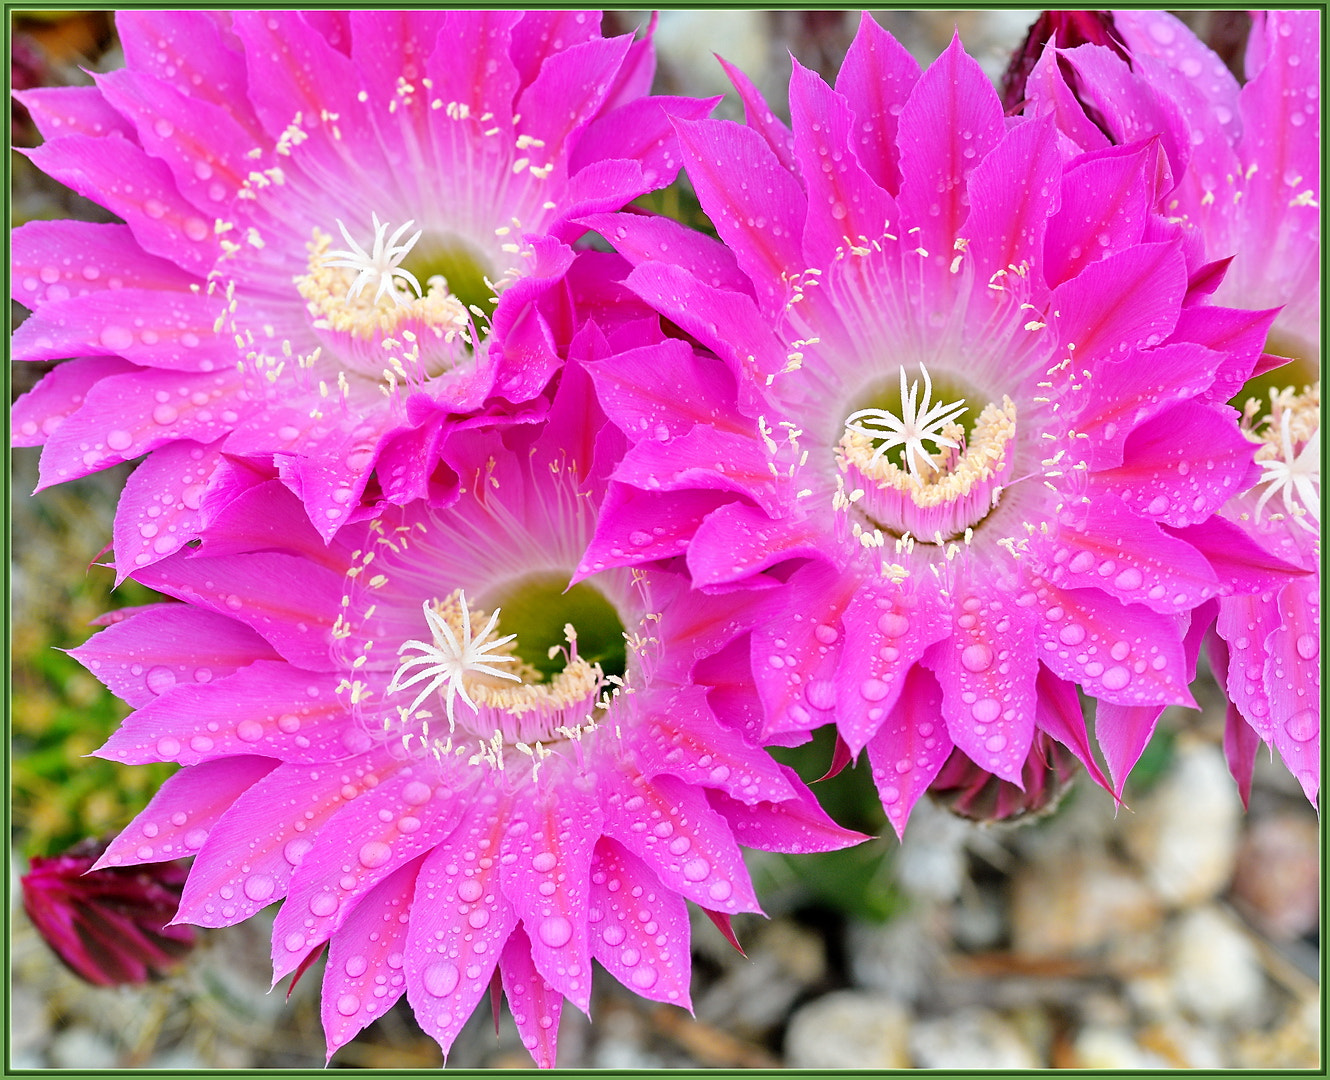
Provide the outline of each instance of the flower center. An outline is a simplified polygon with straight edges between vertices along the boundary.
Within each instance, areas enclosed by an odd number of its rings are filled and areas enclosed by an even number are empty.
[[[1264,472],[1257,484],[1264,488],[1253,511],[1257,522],[1276,494],[1280,496],[1285,510],[1298,527],[1319,534],[1320,481],[1319,384],[1298,396],[1291,389],[1271,393],[1271,410],[1257,436],[1263,443],[1256,453],[1256,460]]]
[[[963,401],[932,403],[932,382],[925,367],[919,365],[923,383],[921,400],[919,380],[908,384],[905,370],[901,368],[899,414],[887,408],[863,408],[849,415],[835,455],[841,471],[845,508],[853,503],[874,529],[902,537],[907,533],[923,541],[944,542],[960,536],[984,519],[998,503],[1002,488],[1011,471],[1011,445],[1015,435],[1016,407],[1006,395],[1000,405],[990,403],[980,412],[969,434],[959,420],[967,410]],[[888,454],[899,446],[900,465]]]
[[[517,627],[517,632],[501,633],[499,606],[489,613],[469,603],[462,589],[422,605],[429,637],[405,641],[397,652],[400,662],[386,689],[385,703],[399,714],[408,744],[415,738],[437,755],[480,750],[476,757],[502,769],[510,748],[539,760],[554,743],[580,737],[596,727],[599,706],[622,685],[624,642],[622,625],[609,602],[591,586],[579,585],[562,594],[550,574],[516,582],[504,590],[514,602],[503,607],[504,628]],[[606,671],[596,654],[619,671]],[[585,651],[580,627],[587,628]],[[617,659],[613,639],[617,628]]]

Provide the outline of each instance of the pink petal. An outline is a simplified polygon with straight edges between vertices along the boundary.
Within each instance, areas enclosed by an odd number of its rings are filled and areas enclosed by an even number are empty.
[[[677,126],[690,177],[703,207],[722,240],[733,251],[740,266],[753,281],[762,311],[770,316],[781,311],[789,296],[789,275],[806,269],[800,240],[807,211],[807,197],[757,132],[725,121],[680,121]],[[742,186],[731,182],[734,175],[743,175],[747,182]]]
[[[207,529],[198,556],[215,558],[266,550],[278,550],[297,555],[340,575],[352,564],[352,550],[338,539],[326,544],[309,522],[302,506],[290,491],[277,480],[259,480],[256,484],[238,491],[208,515]]]
[[[168,167],[122,136],[96,137],[73,135],[48,142],[26,154],[41,170],[124,219],[143,250],[170,260],[202,278],[214,264],[220,250],[211,224],[178,191]]]
[[[1095,730],[1113,781],[1112,791],[1116,798],[1121,799],[1128,775],[1151,738],[1164,707],[1159,705],[1136,706],[1122,705],[1101,699],[1096,705]]]
[[[1049,42],[1041,53],[1027,81],[1025,90],[1026,98],[1024,113],[1027,117],[1051,115],[1061,133],[1065,134],[1064,158],[1074,158],[1082,152],[1102,150],[1110,145],[1109,139],[1086,114],[1082,103],[1068,84],[1059,59],[1060,52],[1053,42]]]
[[[502,981],[512,1015],[522,1041],[539,1068],[554,1068],[557,1056],[557,1033],[563,998],[541,975],[532,960],[530,942],[522,927],[516,927],[508,939],[500,960]]]
[[[512,31],[511,55],[519,73],[522,86],[528,86],[535,80],[544,61],[551,53],[594,39],[599,35],[601,26],[601,13],[593,11],[551,10],[524,11]],[[487,12],[486,17],[496,19],[505,17],[498,12]]]
[[[672,124],[674,119],[699,120],[706,118],[719,99],[654,96],[638,98],[601,115],[592,121],[577,141],[570,157],[569,168],[574,175],[591,163],[603,159],[625,158],[640,163],[644,180],[652,190],[674,182],[682,162]]]
[[[592,38],[547,56],[534,80],[521,91],[515,111],[523,118],[523,131],[544,141],[541,153],[547,161],[557,161],[571,149],[570,136],[581,131],[603,106],[625,59],[632,40],[629,35],[615,38]]]
[[[218,20],[218,12],[187,10],[124,10],[117,12],[116,25],[129,69],[159,78],[192,97],[223,107],[247,129],[257,144],[262,132],[250,106],[247,93],[248,82],[244,58],[232,44],[234,40]]]
[[[705,688],[691,685],[652,709],[643,732],[638,734],[640,759],[645,773],[653,776],[667,773],[698,787],[719,789],[741,803],[780,802],[794,797],[796,793],[773,760],[762,750],[749,744],[738,732],[719,723],[707,705]]]
[[[708,790],[707,796],[713,807],[724,816],[738,841],[745,846],[758,850],[803,854],[843,849],[869,839],[866,835],[840,827],[827,815],[811,792],[787,766],[778,766],[794,792],[793,797],[777,802],[762,802],[750,805],[739,802],[716,790]]]
[[[755,85],[744,73],[721,57],[717,56],[718,61],[724,70],[744,106],[746,126],[760,135],[781,166],[794,176],[798,176],[799,171],[795,155],[793,135],[787,126],[776,116]]]
[[[1274,743],[1286,765],[1300,783],[1309,801],[1315,806],[1319,788],[1320,768],[1320,593],[1319,579],[1304,578],[1286,585],[1276,598],[1280,623],[1266,641],[1268,656],[1265,667],[1264,683],[1274,722]]]
[[[1171,340],[1195,341],[1217,352],[1219,360],[1215,382],[1204,400],[1215,403],[1225,402],[1238,394],[1245,382],[1254,376],[1273,323],[1279,314],[1277,310],[1253,311],[1225,308],[1207,304],[1183,307]]]
[[[291,875],[288,896],[273,925],[274,982],[293,968],[300,955],[336,933],[362,895],[394,871],[442,842],[457,829],[459,798],[446,787],[433,788],[417,776],[410,765],[403,767],[388,747],[363,756],[359,768],[353,769],[350,763],[324,766],[319,772],[318,794],[332,805],[333,811],[311,850]],[[306,814],[320,809],[320,804],[302,800]],[[374,775],[378,784],[368,783],[368,775]],[[348,782],[354,795],[343,789]]]
[[[1036,726],[1071,751],[1092,779],[1106,790],[1113,791],[1093,754],[1082,708],[1074,685],[1058,678],[1041,664],[1036,683]]]
[[[1062,192],[1054,180],[1060,172],[1055,128],[1050,120],[1033,119],[1015,128],[970,172],[968,180],[969,217],[966,230],[970,241],[967,251],[974,262],[977,280],[988,281],[998,271],[1013,266],[1039,267],[1044,261],[1046,235],[1050,230],[1049,218],[1058,210]]]
[[[879,237],[896,218],[895,201],[871,178],[859,162],[854,148],[859,127],[846,99],[824,83],[820,78],[795,60],[790,85],[790,104],[795,150],[808,196],[808,213],[801,242],[809,264],[820,267],[830,265],[839,253]]]
[[[1159,613],[1173,614],[1191,610],[1220,591],[1220,583],[1206,559],[1190,545],[1167,534],[1155,522],[1138,517],[1115,495],[1104,493],[1078,511],[1075,526],[1060,526],[1047,543],[1039,543],[1034,549],[1037,569],[1050,583],[1062,589],[1099,588],[1126,604],[1139,603]]]
[[[1135,513],[1178,527],[1204,522],[1230,497],[1250,487],[1259,474],[1252,462],[1255,446],[1242,436],[1232,418],[1236,412],[1225,406],[1208,406],[1195,401],[1185,401],[1139,425],[1126,440],[1122,466],[1088,474],[1085,494],[1091,497],[1116,492]]]
[[[276,762],[262,757],[235,757],[206,763],[180,770],[165,781],[146,808],[114,839],[92,869],[168,860],[195,854],[204,844],[216,822],[232,803],[276,766]],[[175,921],[190,921],[179,914]]]
[[[1177,618],[1156,613],[1138,604],[1125,605],[1094,588],[1062,589],[1039,587],[1041,619],[1036,620],[1035,632],[1041,643],[1036,657],[1060,678],[1078,685],[1089,695],[1125,706],[1174,704],[1196,707],[1186,688],[1189,681]]]
[[[1228,697],[1264,742],[1274,746],[1277,725],[1273,720],[1264,675],[1270,656],[1267,642],[1279,625],[1280,616],[1274,597],[1267,592],[1262,595],[1239,595],[1220,599],[1216,628],[1228,651],[1227,677],[1225,687]]]
[[[751,422],[724,408],[723,403],[734,399],[734,377],[720,362],[700,355],[684,342],[672,338],[657,344],[623,352],[585,366],[594,381],[597,397],[607,416],[630,437],[650,436],[661,442],[687,433],[694,424],[706,424],[743,435],[751,431]],[[691,394],[681,399],[679,386],[688,386]]]
[[[47,141],[74,134],[99,137],[117,134],[132,141],[136,140],[134,126],[108,103],[98,88],[89,86],[63,86],[59,87],[41,87],[13,93],[13,98],[26,108],[43,139]]]
[[[563,783],[541,788],[539,777],[525,794],[513,802],[510,824],[503,836],[500,859],[500,886],[529,934],[531,962],[553,988],[585,1012],[589,1008],[591,983],[590,945],[587,936],[587,898],[585,886],[590,874],[593,847],[602,833],[603,814],[595,794],[582,791],[568,776]]]
[[[292,555],[263,553],[214,559],[178,555],[140,570],[135,576],[141,583],[208,610],[228,615],[260,632],[289,662],[312,671],[339,670],[330,653],[331,631],[343,591],[343,577]]]
[[[774,521],[764,512],[744,502],[734,501],[721,506],[708,515],[699,526],[687,552],[687,564],[695,585],[702,588],[743,580],[786,560],[801,557],[816,558],[825,555],[827,543],[821,521],[793,517]]]
[[[601,506],[595,534],[580,563],[574,581],[580,581],[611,565],[629,565],[682,554],[704,517],[735,496],[726,493],[709,491],[647,492],[625,484],[612,483]]]
[[[1226,591],[1246,594],[1262,592],[1285,583],[1289,576],[1303,573],[1299,568],[1272,555],[1252,539],[1243,528],[1217,515],[1199,524],[1176,530],[1164,526],[1165,533],[1179,538],[1198,551],[1207,561]]]
[[[984,578],[983,571],[972,571],[955,592],[951,614],[952,626],[950,637],[934,644],[925,652],[922,663],[934,673],[943,691],[943,713],[951,740],[980,767],[1023,788],[1022,772],[1034,734],[1036,656],[1027,648],[1012,649],[1010,644],[1029,639],[1034,617],[1001,589]]]
[[[81,408],[90,389],[105,378],[138,370],[134,365],[117,357],[93,357],[73,360],[57,365],[30,391],[18,398],[11,413],[12,446],[35,446],[44,444],[67,417]]]
[[[487,988],[505,942],[519,929],[516,913],[499,888],[499,863],[490,853],[498,852],[508,823],[506,804],[487,794],[458,808],[458,827],[451,839],[424,858],[411,907],[410,927],[404,952],[408,997],[420,1026],[442,1047],[445,1056]]]
[[[135,569],[170,555],[199,534],[203,520],[201,509],[204,491],[222,455],[216,446],[204,447],[187,439],[158,448],[137,466],[126,482],[117,506],[113,532],[113,547],[116,553],[117,585]]]
[[[740,270],[732,252],[716,241],[669,218],[629,213],[591,215],[578,222],[602,234],[634,267],[646,263],[675,265],[712,288],[751,294],[752,284]]]
[[[1074,344],[1078,356],[1108,358],[1132,348],[1152,345],[1163,339],[1173,328],[1187,281],[1184,259],[1177,245],[1169,243],[1139,244],[1086,266],[1078,275],[1055,289],[1051,303],[1061,345]]]
[[[853,753],[858,754],[891,715],[904,686],[907,675],[932,643],[947,635],[945,615],[933,592],[925,588],[912,592],[877,579],[860,585],[844,615],[845,645],[836,677],[837,728]],[[944,730],[938,733],[942,741],[948,741]]]
[[[366,1026],[388,1012],[406,988],[402,959],[407,947],[408,916],[421,863],[416,861],[401,867],[371,890],[356,906],[331,943],[322,985],[321,1013],[329,1058]]]
[[[370,738],[353,720],[337,697],[338,675],[306,672],[280,661],[259,661],[205,685],[177,684],[130,715],[96,753],[100,757],[129,764],[141,764],[154,761],[175,761],[184,765],[230,755],[257,754],[276,760],[317,764],[351,757],[369,750]]]
[[[1145,226],[1159,195],[1156,182],[1162,151],[1154,142],[1111,148],[1072,161],[1063,176],[1061,210],[1050,223],[1048,233],[1046,280],[1055,286],[1076,276],[1087,266],[1102,258],[1128,249],[1142,242]]]
[[[820,560],[806,564],[790,576],[786,585],[767,594],[762,604],[759,624],[753,631],[751,648],[754,677],[766,717],[764,735],[782,730],[808,731],[832,720],[838,703],[835,679],[838,661],[843,652],[843,615],[854,595],[856,582]]]
[[[707,425],[696,425],[686,434],[664,443],[640,442],[629,450],[613,475],[616,480],[650,491],[708,490],[738,494],[752,499],[768,514],[778,513],[780,504],[766,456],[760,444],[753,438],[716,430]]]
[[[1230,701],[1226,708],[1223,744],[1230,771],[1236,782],[1244,808],[1248,810],[1256,753],[1262,741],[1255,730],[1243,717],[1236,704]],[[1227,646],[1216,633],[1209,633],[1205,641],[1213,675],[1221,687],[1226,685],[1228,676],[1229,654]]]
[[[619,769],[601,773],[606,799],[604,833],[619,842],[649,865],[664,886],[701,905],[728,913],[759,910],[738,846],[724,818],[709,806],[702,791],[666,775],[650,780],[626,763]]]
[[[846,98],[858,123],[853,137],[859,160],[870,176],[888,193],[895,195],[900,187],[897,144],[898,117],[920,74],[919,64],[900,43],[880,26],[868,12],[863,12],[854,41],[847,51],[835,84],[835,90]]]
[[[966,54],[957,34],[944,52],[920,77],[902,108],[897,136],[902,177],[898,202],[903,222],[920,230],[909,238],[929,253],[926,260],[935,273],[944,273],[955,253],[953,243],[969,216],[967,178],[973,168],[999,144],[1003,131],[1002,109],[995,90],[975,60]]]
[[[673,891],[663,888],[650,870],[614,840],[602,837],[596,846],[591,870],[588,909],[592,955],[623,985],[642,997],[691,1009],[689,991],[690,959],[690,927],[685,902]]]
[[[211,682],[259,659],[277,659],[272,647],[254,631],[231,618],[179,604],[164,603],[146,606],[107,627],[70,653],[114,693],[136,709],[145,706],[174,685]]]
[[[917,801],[926,791],[951,753],[954,745],[943,717],[943,694],[936,678],[922,665],[913,665],[904,670],[901,691],[878,729],[866,743],[873,776],[884,809],[899,838],[903,838],[910,814]]]

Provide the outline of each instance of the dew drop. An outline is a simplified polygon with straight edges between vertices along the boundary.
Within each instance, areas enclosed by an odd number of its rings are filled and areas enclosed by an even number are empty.
[[[555,855],[550,852],[547,851],[539,853],[532,858],[531,863],[532,869],[539,873],[546,873],[554,868],[557,862]]]
[[[966,647],[961,653],[961,664],[970,672],[977,673],[987,670],[993,662],[993,650],[985,643],[975,643]]]
[[[971,714],[978,723],[988,723],[997,719],[1001,711],[1001,707],[998,701],[992,698],[984,698],[977,701],[971,708]]]
[[[1292,739],[1299,742],[1309,742],[1319,734],[1319,714],[1315,708],[1307,708],[1296,713],[1285,723],[1285,730]]]
[[[1115,691],[1125,688],[1131,680],[1131,674],[1125,666],[1115,666],[1106,670],[1101,679],[1106,689]]]
[[[237,737],[242,741],[252,743],[260,741],[263,736],[263,728],[261,722],[251,719],[246,719],[238,724],[236,730]]]
[[[383,865],[392,858],[392,850],[389,845],[381,841],[370,841],[362,846],[358,855],[360,863],[367,868],[373,869]]]
[[[363,955],[354,955],[346,960],[344,967],[345,974],[351,978],[358,978],[365,973],[368,967],[368,961]]]
[[[880,631],[887,637],[899,637],[907,633],[910,628],[910,619],[902,613],[892,611],[885,613],[878,618],[877,624]]]
[[[320,892],[310,899],[308,906],[311,913],[319,917],[326,917],[331,915],[338,909],[339,901],[331,892]]]
[[[1307,633],[1298,637],[1295,644],[1296,649],[1300,657],[1305,660],[1315,659],[1319,654],[1319,640],[1314,636]]]
[[[558,914],[547,918],[539,925],[538,934],[541,941],[550,948],[559,948],[567,944],[572,936],[572,925],[568,919]]]
[[[447,961],[436,961],[425,968],[422,979],[425,990],[430,994],[436,997],[443,997],[452,993],[460,980],[460,971],[456,965]]]
[[[473,878],[468,878],[459,883],[457,889],[458,898],[464,902],[470,903],[479,900],[483,893],[483,888],[479,881]]]
[[[156,666],[148,670],[145,677],[145,683],[149,691],[156,695],[160,695],[173,687],[176,682],[176,675],[170,668],[163,666]]]
[[[243,889],[245,894],[251,901],[260,902],[267,900],[275,891],[276,886],[273,877],[267,874],[259,873],[251,876],[244,882]]]

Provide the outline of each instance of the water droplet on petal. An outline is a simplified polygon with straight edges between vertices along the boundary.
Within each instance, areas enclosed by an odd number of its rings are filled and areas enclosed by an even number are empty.
[[[438,997],[443,997],[451,994],[456,987],[460,979],[460,971],[455,964],[445,961],[436,961],[425,968],[422,979],[425,990],[432,995]]]
[[[572,936],[572,926],[568,919],[562,916],[555,915],[547,918],[539,925],[538,934],[541,941],[550,948],[559,948],[568,943]]]

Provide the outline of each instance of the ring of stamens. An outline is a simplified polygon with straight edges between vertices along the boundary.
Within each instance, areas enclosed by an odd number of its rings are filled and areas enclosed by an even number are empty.
[[[889,460],[862,426],[847,426],[836,451],[837,461],[848,489],[863,493],[850,498],[876,528],[900,536],[908,533],[922,540],[955,539],[984,519],[996,507],[1012,466],[1011,446],[1016,434],[1016,407],[1009,397],[1004,396],[1001,405],[990,403],[981,412],[969,437],[954,418],[929,437],[942,447],[933,455],[917,449],[918,459],[929,471],[920,471],[907,451],[908,471]]]
[[[946,432],[967,410],[963,399],[950,403],[939,402],[931,406],[932,381],[922,362],[919,366],[924,385],[922,402],[918,401],[919,381],[908,385],[904,366],[900,370],[901,417],[881,408],[865,408],[852,413],[845,421],[846,433],[857,433],[875,442],[873,457],[882,457],[893,447],[902,446],[902,459],[915,480],[920,480],[919,462],[936,471],[938,466],[922,444],[927,440],[939,447],[958,448],[959,443]]]
[[[1299,527],[1311,532],[1319,532],[1320,516],[1319,384],[1298,396],[1290,390],[1272,394],[1271,413],[1265,417],[1264,430],[1257,435],[1263,443],[1254,455],[1263,472],[1257,486],[1265,486],[1253,511],[1254,519],[1259,522],[1268,503],[1278,494],[1288,514]],[[1299,442],[1302,449],[1294,451]]]

